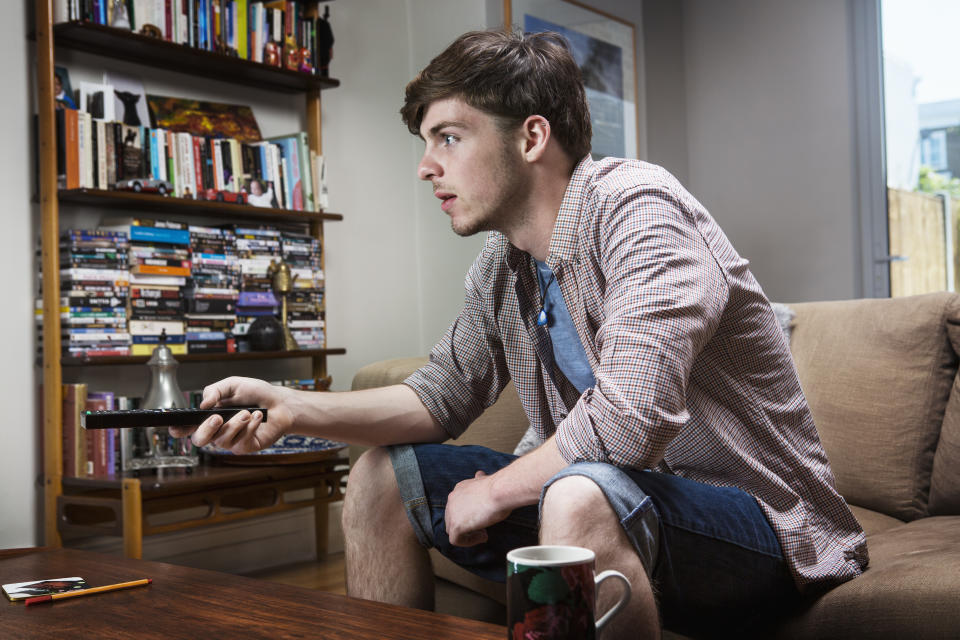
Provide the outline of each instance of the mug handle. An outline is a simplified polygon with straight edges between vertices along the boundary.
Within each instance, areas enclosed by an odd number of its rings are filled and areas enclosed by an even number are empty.
[[[621,573],[615,570],[606,570],[599,574],[595,578],[595,583],[599,592],[599,585],[608,578],[618,578],[622,583],[624,587],[620,600],[603,615],[596,623],[596,630],[599,632],[609,621],[629,600],[631,596],[631,585],[628,579]]]

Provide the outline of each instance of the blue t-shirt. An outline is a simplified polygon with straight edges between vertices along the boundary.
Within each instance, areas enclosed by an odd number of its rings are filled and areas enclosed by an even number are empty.
[[[547,315],[547,327],[551,341],[554,357],[558,368],[581,394],[586,389],[594,386],[595,380],[583,347],[552,271],[545,263],[535,260],[543,305],[543,309]]]

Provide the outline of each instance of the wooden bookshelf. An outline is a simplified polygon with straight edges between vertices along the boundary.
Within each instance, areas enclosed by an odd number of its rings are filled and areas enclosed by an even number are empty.
[[[59,202],[73,205],[171,214],[221,218],[236,220],[248,219],[260,222],[306,223],[324,221],[338,221],[343,219],[342,214],[321,212],[296,211],[287,209],[258,207],[251,205],[205,200],[199,200],[134,192],[92,189],[59,190],[58,196]]]
[[[251,360],[273,360],[303,358],[324,357],[330,355],[342,355],[346,353],[345,348],[330,348],[328,349],[306,349],[290,351],[261,351],[226,353],[191,353],[175,355],[176,360],[181,363]],[[95,357],[61,357],[61,365],[65,367],[114,365],[144,364],[149,360],[149,356],[99,356]]]
[[[56,123],[54,105],[54,61],[56,48],[71,49],[195,77],[203,77],[267,91],[304,94],[305,100],[306,130],[310,151],[322,156],[320,91],[339,86],[339,80],[281,68],[156,39],[128,31],[85,22],[53,23],[54,0],[34,0],[36,29],[30,36],[36,45],[38,200],[40,216],[43,306],[43,351],[41,365],[43,376],[44,544],[58,548],[62,543],[58,506],[64,495],[62,448],[62,388],[64,367],[142,365],[149,358],[142,356],[75,358],[62,356],[60,312],[59,245],[61,207],[83,207],[126,211],[134,215],[147,212],[173,215],[180,219],[195,217],[280,224],[301,223],[323,244],[323,222],[342,220],[342,214],[262,208],[223,202],[193,200],[132,192],[89,189],[58,190]],[[343,347],[304,350],[218,354],[188,354],[175,356],[181,363],[230,362],[228,361],[307,358],[311,360],[312,376],[320,388],[328,387],[330,380],[327,374],[326,356],[345,354]],[[139,536],[145,525],[139,480],[126,478],[123,483],[122,515],[125,534],[128,529]],[[316,503],[317,530],[327,531],[325,501]],[[324,553],[325,541],[318,537],[318,553]],[[210,482],[203,474],[197,474],[199,485]],[[126,551],[135,556],[139,554],[139,544]],[[96,498],[91,496],[72,498],[83,502]],[[324,269],[325,246],[319,267]],[[317,12],[315,4],[307,10]]]
[[[82,21],[59,23],[53,26],[54,46],[66,48],[129,61],[152,67],[249,86],[292,93],[333,88],[339,86],[339,80],[273,66],[141,35],[130,31]]]

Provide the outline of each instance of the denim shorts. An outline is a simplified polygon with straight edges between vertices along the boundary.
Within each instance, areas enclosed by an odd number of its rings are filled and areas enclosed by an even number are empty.
[[[663,627],[698,638],[725,635],[758,635],[765,621],[798,604],[801,598],[771,527],[754,498],[734,487],[714,487],[670,474],[628,470],[602,463],[576,463],[565,468],[544,485],[540,501],[549,486],[559,478],[574,475],[586,476],[601,488],[648,574],[657,599]],[[515,509],[507,519],[488,528],[488,542],[470,547],[453,546],[447,538],[444,515],[447,497],[458,482],[473,477],[478,469],[492,475],[517,457],[478,446],[427,444],[393,446],[389,450],[403,503],[418,538],[423,546],[434,549],[474,574],[493,581],[505,582],[505,554],[513,548],[538,544],[539,506],[531,505]]]

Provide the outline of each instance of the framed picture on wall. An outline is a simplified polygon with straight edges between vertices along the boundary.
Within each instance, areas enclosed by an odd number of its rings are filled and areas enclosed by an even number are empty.
[[[575,59],[582,72],[590,110],[593,131],[592,154],[595,159],[607,156],[636,158],[638,151],[637,100],[635,44],[635,27],[627,21],[570,0],[504,0],[505,23],[525,32],[554,31],[564,36],[570,44]]]

